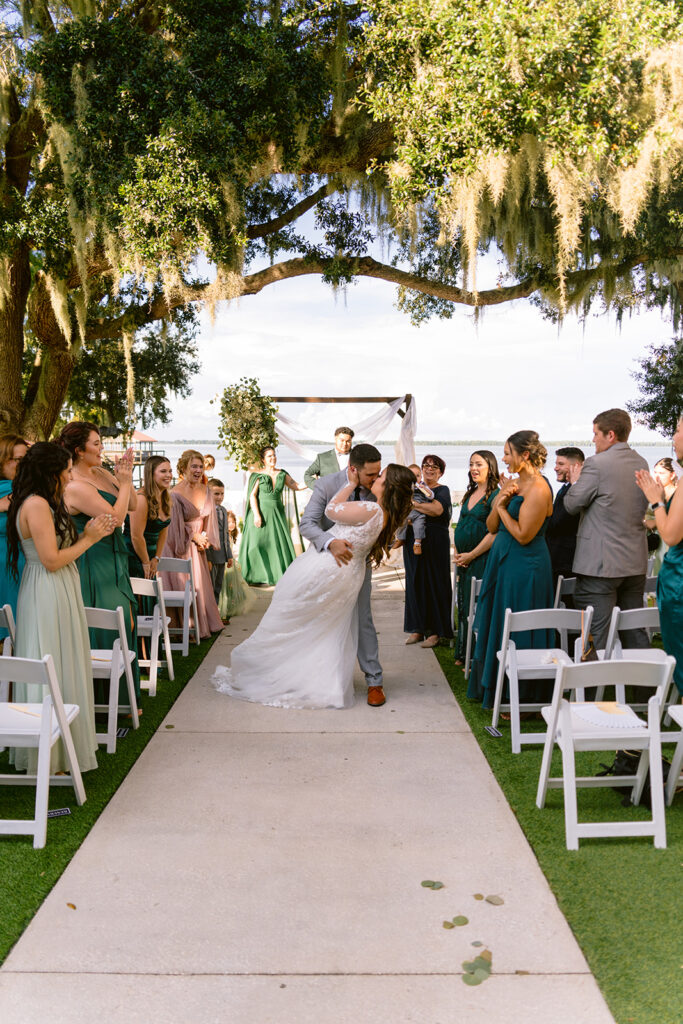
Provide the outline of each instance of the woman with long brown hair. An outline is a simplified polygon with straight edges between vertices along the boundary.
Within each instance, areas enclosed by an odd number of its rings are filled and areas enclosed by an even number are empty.
[[[414,476],[408,468],[391,463],[370,488],[377,501],[350,500],[359,482],[358,469],[350,463],[347,482],[329,502],[324,515],[333,522],[332,535],[353,545],[351,561],[340,565],[329,550],[317,551],[314,544],[290,565],[277,585],[270,605],[254,633],[233,651],[231,667],[218,667],[213,680],[220,692],[246,700],[279,707],[312,708],[345,708],[353,704],[353,674],[357,651],[357,598],[364,579],[368,557],[378,565],[391,546],[397,529],[404,523],[411,509]]]
[[[143,485],[137,491],[137,507],[131,512],[124,528],[124,533],[129,553],[129,565],[131,577],[143,577],[148,580],[156,575],[159,559],[157,552],[162,552],[171,518],[171,503],[170,486],[172,482],[172,468],[169,460],[163,456],[152,456],[145,462],[143,474]]]
[[[0,435],[0,607],[9,603],[16,618],[16,602],[24,564],[23,552],[19,551],[18,569],[16,577],[7,571],[7,523],[13,485],[18,465],[28,450],[28,443],[24,438],[16,434]],[[7,630],[0,630],[0,640],[7,635]]]

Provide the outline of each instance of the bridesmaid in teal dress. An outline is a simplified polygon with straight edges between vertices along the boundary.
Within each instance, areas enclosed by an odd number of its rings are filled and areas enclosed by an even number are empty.
[[[67,703],[78,704],[80,711],[70,728],[80,769],[84,772],[97,768],[93,684],[88,632],[76,560],[113,531],[112,515],[100,515],[86,524],[79,539],[63,503],[63,494],[71,473],[71,460],[67,452],[57,444],[40,442],[32,446],[22,462],[15,481],[14,502],[8,519],[8,541],[11,568],[16,574],[19,554],[23,547],[26,562],[18,596],[16,651],[18,657],[39,659],[48,654],[52,656],[63,699]],[[16,769],[36,772],[37,751],[18,748],[10,754]],[[42,687],[15,683],[15,698],[19,703],[43,701]],[[61,740],[52,748],[51,772],[68,771],[70,766]]]
[[[285,485],[294,491],[306,489],[304,485],[300,485],[283,470],[276,470],[277,459],[274,447],[267,447],[261,450],[262,470],[252,472],[248,484],[248,506],[245,516],[241,552],[242,572],[247,583],[275,585],[296,557],[284,508],[282,497]]]
[[[8,603],[11,607],[16,621],[17,610],[16,604],[23,568],[23,553],[20,548],[17,577],[7,571],[7,520],[13,483],[19,463],[28,450],[28,444],[21,436],[13,434],[7,434],[0,437],[0,607]],[[7,630],[0,628],[0,641],[7,636]]]
[[[132,484],[132,468],[133,454],[130,449],[117,461],[114,475],[103,467],[101,458],[102,442],[96,424],[74,420],[63,429],[58,442],[68,451],[73,460],[72,479],[65,490],[65,503],[78,532],[82,533],[88,519],[107,513],[113,516],[115,528],[112,534],[102,539],[83,554],[78,563],[84,606],[108,609],[123,608],[128,644],[131,651],[137,651],[136,630],[137,603],[130,584],[128,553],[122,530],[127,512],[136,509],[137,496]],[[115,636],[109,631],[90,630],[92,647],[96,649],[111,649]],[[136,659],[132,665],[136,691],[139,696],[139,668]]]
[[[657,594],[660,617],[660,626],[664,651],[676,659],[674,679],[679,695],[683,698],[683,485],[679,482],[671,498],[667,503],[664,488],[646,471],[636,471],[636,482],[652,505],[657,530],[663,541],[668,547],[658,575]],[[674,451],[679,464],[683,465],[683,416],[678,422],[673,439]]]
[[[129,555],[129,569],[131,577],[152,578],[156,575],[160,554],[163,549],[171,519],[171,503],[170,488],[173,476],[171,465],[168,459],[162,456],[151,456],[144,465],[143,485],[137,492],[137,502],[135,510],[130,513],[124,528],[124,533]]]
[[[481,701],[484,707],[493,707],[498,666],[497,655],[501,643],[506,609],[521,611],[553,607],[554,593],[550,557],[545,537],[547,521],[552,514],[553,502],[552,488],[540,473],[548,456],[535,431],[518,431],[505,442],[503,460],[510,472],[518,474],[517,480],[501,476],[501,490],[493,502],[487,525],[490,532],[496,534],[483,577],[474,626],[477,636],[467,696]],[[543,648],[553,645],[553,636],[545,629],[515,634],[515,642],[520,649]],[[520,698],[527,701],[538,700],[538,684],[520,684]]]
[[[455,658],[456,665],[463,665],[466,654],[467,632],[467,618],[469,611],[472,579],[481,579],[487,563],[489,551],[495,536],[487,531],[486,522],[491,510],[491,504],[499,492],[499,472],[495,455],[487,449],[473,452],[469,462],[468,487],[462,500],[460,514],[454,533],[455,563],[457,567],[456,595],[458,618]]]

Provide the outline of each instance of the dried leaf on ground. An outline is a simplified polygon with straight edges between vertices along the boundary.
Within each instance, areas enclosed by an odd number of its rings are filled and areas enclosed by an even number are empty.
[[[503,905],[504,903],[504,899],[497,895],[489,895],[485,897],[486,902],[496,906]]]

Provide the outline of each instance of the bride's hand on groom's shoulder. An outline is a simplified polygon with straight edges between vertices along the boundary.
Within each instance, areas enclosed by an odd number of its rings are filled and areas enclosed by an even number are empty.
[[[359,475],[357,467],[353,466],[349,464],[347,471],[348,480],[351,485],[356,486],[359,484]]]

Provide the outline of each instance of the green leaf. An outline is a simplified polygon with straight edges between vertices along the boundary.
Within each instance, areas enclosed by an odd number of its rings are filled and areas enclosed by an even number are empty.
[[[455,925],[454,923],[450,921],[444,920],[442,925],[444,929],[452,929],[456,926]]]
[[[458,926],[463,926],[468,924],[469,920],[466,916],[458,915],[452,919],[453,921],[453,925]]]
[[[484,900],[484,895],[480,893],[476,893],[473,898],[476,900],[480,901]]]
[[[435,885],[434,881],[429,880],[425,880],[421,882],[421,887],[431,888]]]
[[[475,940],[470,944],[474,947],[479,947],[483,946],[483,942],[479,940]]]
[[[437,890],[441,889],[445,887],[443,882],[438,881],[434,881],[436,882],[433,882],[431,887],[433,890]]]
[[[487,902],[495,906],[503,905],[504,903],[503,898],[497,895],[489,895],[485,897]]]
[[[465,984],[472,986],[476,986],[482,983],[485,979],[482,975],[472,974],[467,973],[462,975],[462,979]]]

